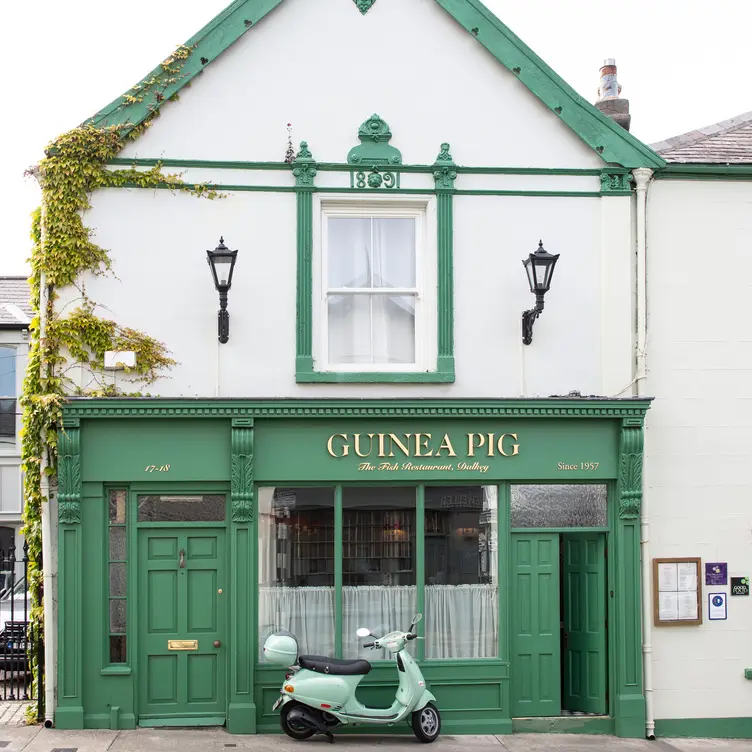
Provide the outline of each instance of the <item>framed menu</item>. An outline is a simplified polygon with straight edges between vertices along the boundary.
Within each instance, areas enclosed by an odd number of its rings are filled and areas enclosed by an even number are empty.
[[[659,626],[698,625],[702,623],[701,558],[662,558],[653,560],[654,625]]]

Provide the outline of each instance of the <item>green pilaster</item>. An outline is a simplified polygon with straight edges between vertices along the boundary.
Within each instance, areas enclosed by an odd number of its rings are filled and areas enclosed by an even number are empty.
[[[342,594],[343,574],[343,501],[342,486],[338,484],[335,488],[334,507],[334,575],[335,597],[335,657],[342,658],[343,625],[342,604],[343,598]]]
[[[295,189],[297,198],[297,316],[296,339],[296,373],[311,373],[313,369],[312,344],[312,299],[313,199],[314,181],[316,173],[315,162],[306,142],[301,142],[301,148],[293,163],[293,174],[296,179]]]
[[[254,700],[254,669],[256,658],[255,626],[257,617],[252,595],[256,586],[255,580],[257,551],[256,537],[252,523],[255,509],[253,486],[253,459],[254,431],[253,418],[237,418],[232,420],[232,471],[231,475],[232,521],[230,528],[230,586],[227,595],[230,599],[230,637],[227,654],[230,677],[230,692],[227,719],[227,729],[232,733],[256,733],[256,706]]]
[[[453,255],[453,201],[454,185],[457,175],[456,166],[450,153],[449,143],[443,143],[434,165],[434,176],[437,195],[437,212],[438,236],[437,240],[438,320],[438,349],[437,372],[451,374],[451,380],[454,381]]]
[[[419,484],[416,490],[416,517],[415,534],[416,540],[415,544],[416,600],[416,610],[424,614],[425,604],[425,543],[424,539],[425,521],[425,484]],[[418,640],[417,651],[417,658],[422,661],[425,657],[425,640]],[[416,630],[419,635],[425,635],[425,625],[421,622]]]
[[[618,506],[615,510],[616,598],[616,625],[613,634],[617,635],[615,696],[613,704],[613,713],[615,720],[615,733],[618,737],[644,737],[645,705],[642,682],[641,575],[640,556],[640,513],[642,492],[643,418],[625,418],[622,422],[620,445],[619,476],[617,487]]]
[[[501,700],[502,714],[507,721],[507,733],[511,733],[511,686],[509,668],[511,657],[510,604],[511,531],[511,522],[510,515],[511,497],[510,484],[504,483],[498,486],[497,535],[498,579],[499,594],[498,598],[499,610],[499,656],[506,664],[505,680],[501,684]]]
[[[55,710],[55,726],[62,729],[79,729],[84,728],[83,683],[83,560],[81,499],[82,495],[80,428],[80,420],[66,418],[58,439],[59,460],[58,465],[59,552],[58,609],[58,642],[59,646],[57,706]]]

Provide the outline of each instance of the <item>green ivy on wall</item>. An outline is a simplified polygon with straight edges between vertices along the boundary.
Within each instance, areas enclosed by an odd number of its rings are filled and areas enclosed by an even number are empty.
[[[121,127],[80,126],[60,136],[48,147],[37,171],[42,191],[42,206],[32,214],[31,303],[35,315],[30,325],[31,337],[27,368],[20,400],[22,411],[22,465],[24,473],[24,535],[28,544],[29,568],[28,581],[32,604],[30,619],[34,633],[43,638],[43,575],[41,509],[46,500],[42,490],[42,467],[47,476],[56,477],[58,432],[61,428],[63,400],[71,392],[93,396],[117,396],[122,394],[115,386],[97,378],[104,373],[104,351],[135,351],[136,365],[129,372],[145,385],[151,384],[175,363],[165,345],[144,333],[96,315],[96,304],[82,289],[80,306],[64,314],[54,312],[58,289],[74,284],[83,272],[101,276],[112,270],[108,251],[92,241],[92,232],[84,223],[84,212],[91,207],[90,197],[97,189],[133,185],[143,188],[168,186],[210,199],[218,197],[217,191],[186,187],[179,175],[163,174],[160,163],[147,171],[135,169],[108,170],[107,163],[121,151],[127,141],[138,137],[158,114],[161,92],[179,78],[180,70],[192,50],[180,46],[161,66],[162,73],[133,90],[132,103],[148,101],[153,113],[136,128],[128,131]],[[93,387],[81,388],[65,375],[73,365],[82,364],[92,375]],[[44,698],[37,654],[31,657],[36,696]],[[45,332],[40,334],[40,306],[45,305]],[[36,706],[31,706],[29,720],[36,720]],[[45,712],[40,701],[39,713]]]

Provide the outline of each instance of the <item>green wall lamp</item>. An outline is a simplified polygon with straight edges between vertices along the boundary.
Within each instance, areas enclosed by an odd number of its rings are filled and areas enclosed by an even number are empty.
[[[220,309],[218,313],[218,338],[220,343],[227,343],[229,339],[229,313],[227,309],[228,293],[231,286],[234,268],[238,251],[230,251],[225,245],[222,236],[214,251],[207,250],[207,260],[212,272],[215,287],[219,293],[220,301]]]
[[[522,336],[524,345],[530,345],[532,341],[534,323],[544,309],[544,295],[549,290],[555,266],[560,254],[555,255],[549,254],[543,247],[542,239],[540,240],[538,249],[522,262],[526,271],[531,293],[535,294],[536,300],[535,307],[522,313]]]

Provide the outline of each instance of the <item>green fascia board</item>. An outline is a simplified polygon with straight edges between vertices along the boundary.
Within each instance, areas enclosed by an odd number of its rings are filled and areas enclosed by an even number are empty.
[[[436,0],[458,23],[470,33],[505,67],[509,70],[542,102],[566,124],[607,163],[632,169],[640,167],[661,168],[666,164],[661,157],[586,101],[478,0]],[[156,112],[208,65],[245,33],[279,5],[284,0],[235,0],[231,4],[184,44],[192,51],[182,67],[177,81],[166,88],[159,102],[128,102],[125,93],[84,123],[98,127],[116,126],[127,133]],[[148,81],[163,71],[160,64],[141,83]]]
[[[128,103],[126,92],[83,123],[99,128],[110,127],[120,127],[124,134],[138,126],[185,86],[208,65],[257,23],[278,6],[284,0],[235,0],[184,44],[191,52],[182,67],[177,81],[166,88],[159,102],[140,102]],[[143,84],[162,72],[161,63],[138,83]]]
[[[655,179],[713,180],[752,180],[752,164],[722,164],[700,163],[670,163],[655,173]]]
[[[436,0],[453,18],[479,41],[500,63],[514,74],[533,94],[565,123],[606,162],[632,169],[640,167],[659,168],[666,164],[660,156],[584,99],[505,25],[479,0]]]
[[[418,418],[426,417],[455,418],[467,417],[568,418],[616,419],[634,421],[641,426],[653,398],[564,397],[531,399],[523,398],[494,399],[257,399],[159,398],[102,398],[70,397],[63,406],[64,426],[76,426],[80,419],[145,418],[227,418],[245,421],[255,418],[298,418],[395,417]]]

